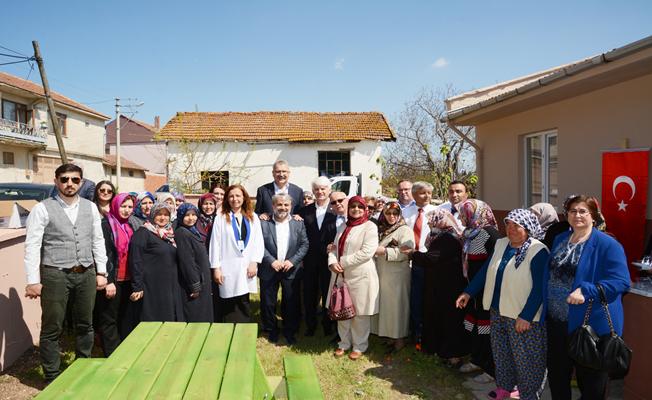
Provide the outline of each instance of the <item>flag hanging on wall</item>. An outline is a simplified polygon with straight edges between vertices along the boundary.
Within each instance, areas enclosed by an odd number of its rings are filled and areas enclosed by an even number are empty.
[[[640,259],[644,248],[648,183],[648,174],[649,150],[624,150],[622,151],[604,151],[602,157],[602,201],[601,210],[607,223],[607,231],[615,235],[619,242],[623,245],[628,261],[628,265],[632,279],[636,280],[637,272],[630,262]]]

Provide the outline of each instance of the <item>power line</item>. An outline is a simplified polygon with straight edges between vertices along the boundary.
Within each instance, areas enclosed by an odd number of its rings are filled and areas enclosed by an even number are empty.
[[[0,45],[0,48],[25,57],[30,57],[26,55],[17,51],[11,49]]]
[[[20,56],[12,55],[13,54],[0,53],[0,56],[3,56],[12,58],[25,59],[25,60],[33,58],[33,57]]]
[[[15,64],[24,63],[31,61],[32,60],[27,59],[26,60],[22,60],[13,62],[0,63],[0,66],[9,65]]]

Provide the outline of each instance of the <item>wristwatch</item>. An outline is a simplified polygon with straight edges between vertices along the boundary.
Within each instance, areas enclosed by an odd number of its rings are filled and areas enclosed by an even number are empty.
[[[95,274],[98,276],[102,276],[106,278],[107,277],[107,273],[103,272],[105,273],[99,273],[99,272]]]

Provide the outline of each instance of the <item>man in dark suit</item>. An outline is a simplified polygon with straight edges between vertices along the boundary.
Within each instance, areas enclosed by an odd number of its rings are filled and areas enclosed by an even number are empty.
[[[266,221],[261,221],[261,226],[264,239],[265,250],[262,262],[258,271],[261,291],[261,313],[263,330],[269,332],[269,342],[277,342],[279,337],[276,315],[276,308],[279,283],[282,290],[281,313],[283,320],[283,334],[288,345],[296,344],[295,336],[300,322],[300,286],[302,270],[302,262],[308,250],[308,241],[304,224],[291,217],[292,199],[288,194],[277,194],[272,197],[273,217]]]
[[[278,160],[273,165],[273,169],[272,173],[274,181],[264,185],[258,188],[256,198],[256,204],[255,211],[261,220],[266,220],[271,218],[273,212],[272,207],[272,195],[284,193],[289,194],[292,199],[293,206],[291,212],[293,214],[297,214],[302,205],[303,199],[303,190],[296,185],[289,183],[290,169],[286,160]]]
[[[304,317],[306,325],[306,336],[314,336],[317,324],[317,316],[320,300],[322,304],[322,324],[325,335],[329,335],[334,330],[334,321],[330,320],[326,312],[327,305],[326,300],[328,293],[331,273],[328,269],[328,257],[327,246],[334,241],[336,230],[336,215],[329,211],[329,195],[331,191],[330,181],[325,177],[320,177],[312,181],[312,190],[315,197],[315,202],[301,209],[299,214],[303,219],[308,237],[309,245],[308,253],[304,261],[303,288]]]

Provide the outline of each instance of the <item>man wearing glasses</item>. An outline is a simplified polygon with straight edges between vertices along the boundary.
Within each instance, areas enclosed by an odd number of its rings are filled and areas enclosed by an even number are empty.
[[[331,210],[336,216],[336,229],[346,222],[347,208],[347,198],[345,193],[341,192],[332,192],[329,197],[330,197],[330,202]]]
[[[33,299],[40,297],[42,311],[40,341],[40,357],[46,382],[51,381],[60,374],[60,355],[59,338],[62,332],[69,295],[72,299],[73,315],[77,357],[90,357],[94,339],[92,317],[96,291],[106,287],[106,265],[107,259],[99,212],[93,203],[78,196],[83,177],[81,168],[73,164],[63,164],[56,169],[54,182],[58,192],[57,197],[45,199],[33,208],[27,220],[24,263],[27,276],[26,297]]]

